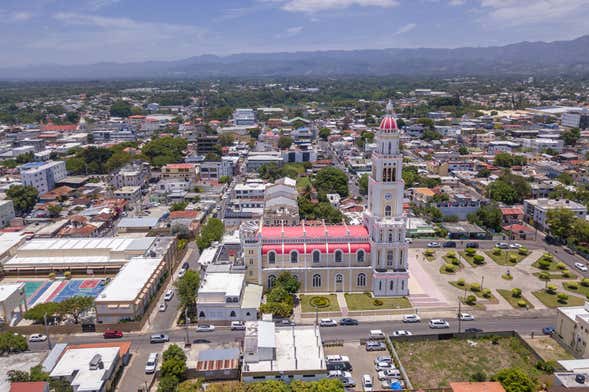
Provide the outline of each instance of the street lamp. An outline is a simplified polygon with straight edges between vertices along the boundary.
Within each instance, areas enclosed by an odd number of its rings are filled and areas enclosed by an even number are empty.
[[[43,318],[44,318],[44,322],[47,339],[48,347],[50,351],[52,347],[48,328],[47,319],[47,314],[45,311]]]

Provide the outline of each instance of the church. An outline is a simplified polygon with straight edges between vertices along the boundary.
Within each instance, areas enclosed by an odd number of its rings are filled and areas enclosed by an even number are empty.
[[[406,218],[403,213],[404,183],[402,177],[402,157],[399,144],[400,135],[390,101],[375,137],[377,148],[372,155],[372,171],[369,177],[367,204],[362,225],[306,225],[304,221],[294,226],[268,226],[261,222],[246,222],[239,228],[247,281],[271,288],[279,274],[284,271],[291,272],[301,283],[301,293],[350,292],[371,292],[376,297],[409,296],[408,279],[408,246],[405,240],[406,230]]]

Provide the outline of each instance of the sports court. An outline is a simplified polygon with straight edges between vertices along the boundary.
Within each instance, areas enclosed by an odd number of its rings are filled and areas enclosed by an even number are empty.
[[[102,279],[72,279],[70,280],[18,280],[25,283],[25,294],[27,298],[28,308],[37,305],[35,304],[50,302],[60,302],[68,298],[79,295],[97,297],[105,286],[101,283]]]

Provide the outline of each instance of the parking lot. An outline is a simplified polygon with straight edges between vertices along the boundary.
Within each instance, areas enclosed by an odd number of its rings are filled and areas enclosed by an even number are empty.
[[[366,348],[357,341],[355,342],[344,342],[343,346],[329,347],[324,347],[325,355],[345,355],[349,358],[353,368],[351,372],[357,387],[348,389],[350,391],[362,391],[362,377],[364,374],[368,374],[372,377],[374,389],[377,390],[382,390],[381,383],[378,379],[377,373],[375,369],[374,360],[379,356],[390,356],[389,350],[381,351],[373,351],[369,352],[364,349]]]

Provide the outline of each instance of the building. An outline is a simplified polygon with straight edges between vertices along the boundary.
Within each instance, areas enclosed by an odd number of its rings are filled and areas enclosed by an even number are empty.
[[[113,194],[115,198],[122,199],[126,200],[130,202],[135,202],[140,199],[142,195],[142,191],[140,186],[124,186],[114,191]]]
[[[297,199],[298,193],[296,189],[296,181],[287,177],[276,180],[274,184],[267,187],[264,192],[264,208],[263,217],[264,225],[269,226],[278,226],[283,225],[290,226],[294,226],[300,223],[299,209]]]
[[[161,178],[166,179],[172,178],[177,179],[182,179],[188,181],[195,179],[196,175],[195,164],[187,163],[173,163],[165,165],[161,169]]]
[[[236,108],[233,113],[233,121],[236,126],[252,126],[256,124],[256,114],[253,109],[245,108]]]
[[[36,163],[26,164],[21,167],[21,173],[22,181],[24,185],[32,186],[36,188],[40,194],[45,193],[55,188],[57,182],[65,178],[67,174],[65,163],[64,161],[51,161],[44,163]]]
[[[149,180],[151,175],[149,163],[135,162],[124,166],[111,176],[111,184],[116,188],[120,188],[129,186],[138,187],[143,187]]]
[[[202,321],[248,321],[257,319],[258,311],[261,302],[263,287],[259,285],[249,284],[245,284],[245,275],[241,273],[215,272],[210,272],[205,275],[198,291],[197,303],[198,319]]]
[[[199,176],[202,181],[218,181],[222,177],[226,176],[231,177],[237,174],[237,165],[239,157],[228,156],[226,157],[222,157],[220,161],[207,161],[200,163],[199,168]]]
[[[12,200],[7,199],[5,200],[0,200],[0,228],[7,226],[10,222],[15,216],[14,204]]]
[[[218,153],[219,139],[218,135],[200,135],[196,137],[196,151],[198,155],[205,155],[209,153]]]
[[[49,392],[49,383],[45,381],[36,381],[34,382],[15,382],[11,383],[9,392]]]
[[[246,167],[247,172],[257,172],[260,167],[267,164],[274,164],[277,166],[281,166],[284,162],[284,161],[280,152],[256,152],[250,151],[247,156]]]
[[[249,182],[236,184],[234,188],[234,197],[237,199],[248,199],[252,198],[257,199],[263,199],[265,190],[267,185],[263,183],[252,181]]]
[[[27,303],[25,293],[25,283],[19,282],[20,283],[0,284],[0,324],[12,325],[13,318],[17,317],[17,313],[20,315],[27,311]]]
[[[568,307],[561,307],[557,308],[557,316],[555,332],[561,342],[569,348],[577,357],[584,358],[589,358],[589,302],[585,302],[584,306]]]
[[[300,326],[278,327],[271,321],[260,320],[247,322],[243,347],[242,381],[249,382],[272,380],[277,380],[288,382],[295,380],[304,381],[314,381],[327,377],[327,367],[319,327],[315,326]]]
[[[329,292],[334,291],[357,292],[371,291],[375,296],[405,296],[409,294],[408,279],[408,246],[405,240],[406,220],[403,210],[404,183],[402,179],[402,155],[399,149],[399,131],[389,102],[386,115],[382,120],[375,138],[378,148],[372,155],[372,171],[369,177],[368,194],[368,207],[363,216],[364,225],[324,225],[312,226],[304,223],[294,226],[271,226],[248,221],[241,226],[242,254],[247,270],[246,279],[250,282],[263,285],[267,288],[272,287],[279,273],[283,271],[289,271],[300,280],[302,292]]]
[[[561,208],[571,210],[578,218],[585,219],[587,212],[587,208],[581,204],[570,200],[562,199],[531,199],[527,200],[524,200],[524,217],[526,221],[543,231],[548,231],[547,218],[548,211],[552,209]]]
[[[589,110],[585,109],[581,109],[579,110],[563,113],[561,119],[561,125],[565,127],[584,129],[589,128]]]

